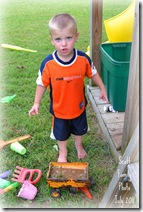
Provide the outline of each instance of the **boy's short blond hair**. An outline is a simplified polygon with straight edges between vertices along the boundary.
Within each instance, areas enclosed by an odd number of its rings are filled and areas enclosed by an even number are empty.
[[[50,34],[51,34],[53,30],[57,30],[58,29],[63,30],[65,28],[73,28],[74,32],[77,33],[77,25],[76,21],[74,17],[68,14],[64,13],[60,14],[55,15],[51,20],[50,20],[48,25]]]

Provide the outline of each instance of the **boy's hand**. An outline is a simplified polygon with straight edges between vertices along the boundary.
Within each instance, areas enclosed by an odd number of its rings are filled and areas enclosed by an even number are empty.
[[[40,104],[34,104],[29,112],[29,116],[33,116],[38,114],[39,112],[39,108],[40,110],[39,105]]]
[[[108,104],[108,99],[106,94],[106,90],[105,89],[101,89],[100,92],[100,94],[99,99],[103,99],[102,100],[107,102]]]
[[[102,100],[107,102],[108,104],[108,100],[105,87],[102,81],[102,80],[99,75],[98,72],[97,73],[93,75],[92,79],[95,84],[97,84],[97,85],[100,89],[100,94],[99,99],[103,99]]]

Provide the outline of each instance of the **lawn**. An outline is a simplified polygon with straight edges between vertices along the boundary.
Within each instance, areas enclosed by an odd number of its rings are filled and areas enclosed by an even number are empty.
[[[89,101],[87,109],[87,113],[90,130],[84,138],[84,146],[89,156],[81,161],[89,163],[89,175],[95,180],[95,186],[90,190],[93,196],[93,200],[89,200],[85,195],[80,192],[74,195],[69,195],[68,189],[62,189],[62,198],[54,200],[50,196],[50,189],[47,184],[46,179],[46,174],[48,170],[48,166],[51,161],[57,161],[58,152],[52,147],[57,144],[55,140],[50,139],[51,123],[51,116],[49,112],[48,90],[43,98],[39,115],[34,117],[29,117],[28,113],[33,103],[36,85],[35,82],[39,68],[41,62],[47,54],[51,53],[54,49],[50,42],[47,27],[48,22],[53,15],[64,12],[72,14],[77,20],[80,36],[75,48],[85,51],[90,42],[90,12],[90,0],[51,0],[31,0],[4,0],[2,4],[0,16],[1,26],[0,42],[15,45],[30,49],[37,50],[37,54],[28,52],[5,49],[0,48],[0,62],[1,66],[0,73],[0,98],[7,96],[16,95],[12,102],[4,104],[0,103],[0,140],[8,140],[26,134],[30,134],[31,138],[20,143],[25,147],[27,151],[25,155],[21,155],[11,150],[9,145],[0,150],[1,159],[0,172],[1,173],[9,169],[11,170],[11,174],[8,179],[11,181],[12,173],[17,165],[31,169],[39,169],[43,172],[40,180],[36,185],[38,192],[36,198],[32,201],[25,200],[16,196],[21,186],[17,187],[16,189],[1,195],[1,206],[4,208],[90,208],[97,208],[99,202],[102,198],[114,173],[117,164],[115,162],[110,150],[110,148],[101,130],[97,118]],[[103,19],[107,19],[116,15],[129,6],[131,0],[103,0]],[[78,161],[72,135],[68,142],[67,147],[69,152],[68,159],[69,163]],[[103,34],[102,41],[108,41],[103,24]],[[88,80],[84,81],[87,85]]]

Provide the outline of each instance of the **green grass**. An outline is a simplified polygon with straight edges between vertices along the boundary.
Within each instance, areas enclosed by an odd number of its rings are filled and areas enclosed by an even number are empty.
[[[47,54],[51,53],[54,49],[50,42],[48,34],[47,25],[50,18],[57,13],[66,12],[70,13],[77,19],[80,35],[79,40],[75,46],[85,52],[89,44],[90,24],[90,0],[51,0],[53,1],[45,0],[20,0],[5,0],[2,4],[3,6],[0,13],[2,33],[0,39],[1,43],[6,43],[19,46],[30,49],[37,50],[37,53],[31,53],[19,51],[14,51],[7,49],[0,49],[0,59],[1,67],[0,88],[1,86],[0,98],[6,96],[16,94],[15,99],[10,103],[4,104],[0,104],[0,139],[7,140],[26,134],[30,134],[31,138],[21,143],[26,148],[27,152],[23,156],[11,151],[9,146],[0,150],[1,160],[0,170],[2,172],[9,169],[13,172],[17,165],[27,168],[42,170],[42,176],[40,180],[36,185],[38,189],[38,193],[36,197],[33,201],[24,200],[16,196],[21,186],[11,191],[1,195],[1,203],[2,207],[14,208],[18,207],[25,208],[97,208],[99,202],[102,198],[116,168],[116,164],[113,158],[108,144],[102,134],[98,121],[90,103],[87,108],[87,113],[89,125],[91,130],[84,138],[84,146],[89,156],[83,160],[89,162],[89,175],[95,180],[95,185],[91,190],[93,197],[92,201],[88,199],[85,195],[79,192],[75,195],[69,195],[68,189],[63,189],[62,198],[54,201],[50,196],[50,189],[47,184],[46,177],[48,166],[51,161],[57,161],[58,152],[53,147],[57,142],[50,139],[51,121],[51,116],[48,111],[49,105],[48,91],[45,95],[42,101],[40,115],[29,118],[28,112],[33,103],[36,85],[35,82],[41,61]],[[103,19],[107,19],[123,11],[129,5],[130,0],[111,1],[103,0]],[[68,142],[67,147],[69,152],[68,159],[71,162],[78,161],[72,135]],[[103,24],[103,42],[107,40],[105,30]],[[11,181],[12,173],[9,178]]]

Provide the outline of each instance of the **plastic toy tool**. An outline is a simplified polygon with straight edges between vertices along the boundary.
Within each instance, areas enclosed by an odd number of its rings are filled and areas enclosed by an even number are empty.
[[[0,149],[1,149],[5,146],[12,143],[17,142],[30,138],[30,136],[28,133],[27,135],[21,136],[8,141],[6,141],[0,140]]]
[[[18,166],[16,166],[17,170],[14,170],[13,178],[10,180],[16,181],[20,183],[24,183],[25,180],[27,180],[32,184],[36,184],[40,179],[42,175],[42,171],[38,169],[28,169]],[[36,179],[35,177],[34,174],[35,175],[37,175]]]
[[[89,199],[93,199],[93,198],[87,186],[83,187],[79,187],[79,188]]]
[[[20,184],[17,182],[14,183],[5,188],[4,189],[0,188],[0,194],[6,193],[7,192],[13,189],[14,188],[15,188]]]
[[[1,103],[8,103],[12,101],[16,96],[17,95],[13,95],[11,96],[6,96],[1,99],[0,100]]]
[[[4,179],[8,177],[10,175],[11,171],[12,170],[8,170],[0,174],[0,178]]]
[[[7,44],[1,44],[1,47],[6,48],[13,50],[17,50],[29,52],[37,52],[37,50],[33,50],[25,48],[18,46]]]

